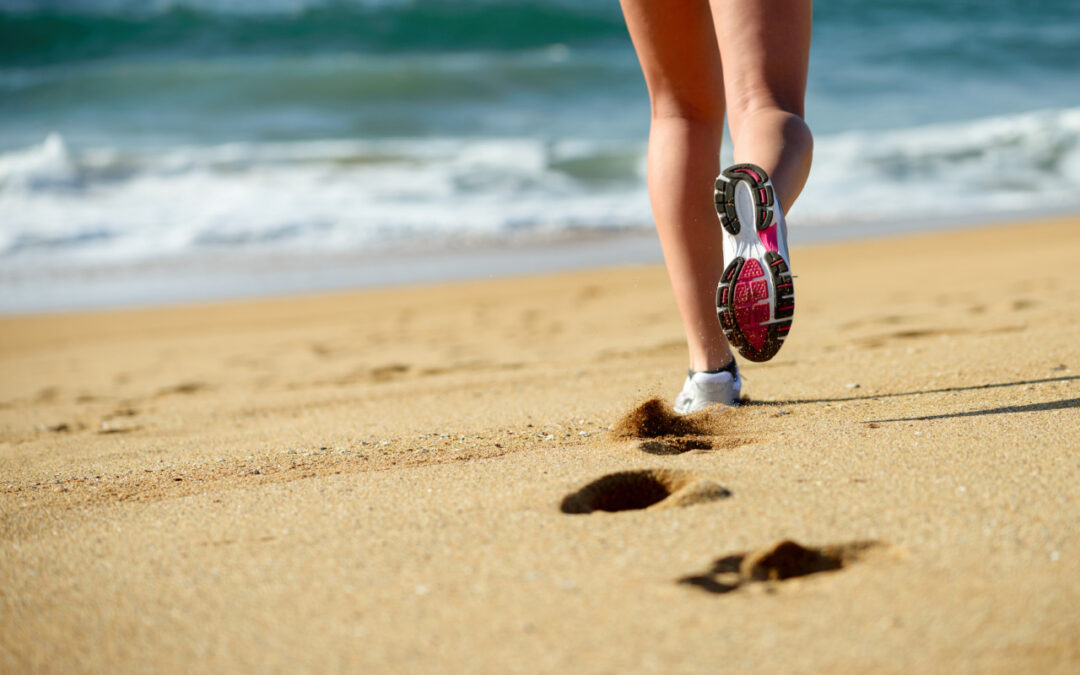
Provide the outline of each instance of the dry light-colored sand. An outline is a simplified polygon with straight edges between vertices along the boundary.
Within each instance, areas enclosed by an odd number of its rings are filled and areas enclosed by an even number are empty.
[[[684,377],[685,351],[666,275],[658,266],[195,307],[0,320],[0,668],[2,672],[643,672],[1080,672],[1080,220],[1062,220],[796,249],[797,313],[791,338],[774,362],[746,365],[748,405],[674,424],[650,398],[672,399]]]

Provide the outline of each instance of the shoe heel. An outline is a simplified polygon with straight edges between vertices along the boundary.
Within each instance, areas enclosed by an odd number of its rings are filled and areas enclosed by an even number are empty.
[[[737,235],[742,228],[735,207],[735,186],[740,181],[748,183],[755,206],[755,228],[759,231],[766,230],[772,225],[774,217],[775,193],[767,173],[759,166],[749,163],[731,165],[720,174],[715,183],[714,199],[721,223],[730,234]]]

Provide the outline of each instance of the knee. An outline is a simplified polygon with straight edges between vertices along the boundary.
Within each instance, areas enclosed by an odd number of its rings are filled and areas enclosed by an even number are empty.
[[[707,125],[722,131],[725,113],[723,95],[710,95],[705,92],[695,92],[691,93],[667,91],[650,91],[651,115],[653,120],[676,119]]]

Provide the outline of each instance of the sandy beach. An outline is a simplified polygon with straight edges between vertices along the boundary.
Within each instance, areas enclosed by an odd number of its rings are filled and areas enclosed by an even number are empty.
[[[665,271],[656,265],[185,307],[0,319],[0,672],[365,672],[369,673],[1078,672],[1080,665],[1080,293],[1074,262],[1080,251],[1080,218],[1059,218],[1019,224],[794,248],[797,311],[792,334],[776,360],[744,366],[746,404],[679,419],[665,411],[685,375],[685,347]]]

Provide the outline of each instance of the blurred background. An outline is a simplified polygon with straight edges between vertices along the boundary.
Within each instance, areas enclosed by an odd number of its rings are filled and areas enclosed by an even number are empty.
[[[643,179],[648,107],[645,89],[616,1],[603,0],[0,0],[0,311],[13,312],[126,304],[441,278],[578,264],[658,259]],[[817,140],[812,179],[790,216],[793,242],[1080,210],[1080,4],[1075,0],[819,0],[816,4],[807,116]]]

